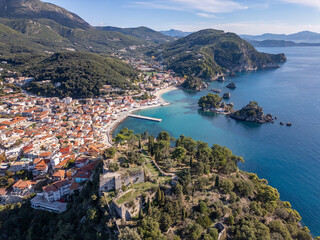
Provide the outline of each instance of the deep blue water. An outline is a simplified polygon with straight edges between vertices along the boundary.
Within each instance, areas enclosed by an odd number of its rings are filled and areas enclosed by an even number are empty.
[[[272,53],[285,53],[289,60],[278,69],[241,74],[237,77],[228,79],[225,83],[216,82],[212,83],[210,88],[219,88],[225,91],[230,91],[232,95],[230,101],[234,103],[237,110],[252,100],[257,101],[264,109],[264,113],[271,113],[280,119],[274,124],[259,124],[239,122],[222,115],[202,114],[198,112],[197,102],[200,97],[207,94],[207,90],[196,93],[188,93],[181,90],[176,90],[163,95],[164,99],[172,103],[170,106],[155,108],[138,112],[140,114],[164,119],[161,123],[135,119],[126,119],[119,127],[117,131],[125,126],[139,133],[146,131],[155,135],[164,129],[177,138],[182,134],[212,144],[216,143],[228,147],[236,154],[245,158],[245,163],[238,166],[243,170],[257,173],[260,178],[266,178],[271,186],[275,187],[279,190],[282,200],[290,201],[292,205],[301,214],[303,224],[307,225],[314,235],[320,235],[320,99],[320,47],[294,47],[292,48],[261,48],[257,50]],[[224,87],[231,81],[236,83],[237,88],[231,91]],[[280,126],[279,121],[292,122],[293,127]]]

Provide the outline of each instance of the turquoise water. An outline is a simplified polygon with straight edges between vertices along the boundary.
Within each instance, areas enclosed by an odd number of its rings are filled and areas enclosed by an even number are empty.
[[[302,222],[307,225],[314,235],[320,235],[320,99],[320,48],[312,47],[296,47],[292,48],[259,48],[258,50],[271,53],[286,53],[288,61],[278,69],[254,72],[242,74],[235,78],[229,78],[225,83],[213,82],[209,88],[220,88],[223,92],[228,90],[232,94],[230,101],[234,103],[237,110],[252,100],[257,101],[264,109],[264,113],[271,113],[280,119],[274,124],[265,124],[261,125],[252,123],[238,122],[223,115],[205,114],[198,112],[197,101],[201,96],[206,95],[209,91],[204,91],[196,93],[188,93],[181,90],[176,90],[162,95],[172,105],[140,111],[139,114],[164,119],[161,123],[135,119],[126,119],[116,131],[126,126],[138,133],[146,131],[155,135],[164,129],[175,137],[183,135],[207,142],[211,145],[215,143],[228,147],[236,154],[245,158],[245,163],[238,166],[243,170],[257,173],[260,178],[266,178],[272,186],[278,188],[282,200],[287,200],[291,202],[293,207],[298,210],[302,218]],[[238,87],[234,90],[230,90],[224,87],[231,81],[235,82]],[[279,121],[292,122],[293,127],[280,126]]]

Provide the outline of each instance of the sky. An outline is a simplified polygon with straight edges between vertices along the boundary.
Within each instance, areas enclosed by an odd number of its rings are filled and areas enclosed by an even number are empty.
[[[138,27],[143,26],[149,27],[155,30],[164,30],[175,29],[185,31],[195,31],[207,28],[211,28],[218,29],[239,34],[251,34],[253,35],[267,33],[289,34],[307,30],[320,33],[320,0],[43,0],[55,4],[75,13],[94,26]]]

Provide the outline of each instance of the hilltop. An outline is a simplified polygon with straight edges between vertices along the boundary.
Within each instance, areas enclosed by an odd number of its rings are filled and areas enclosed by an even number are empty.
[[[64,97],[69,96],[76,98],[81,98],[92,97],[100,95],[103,85],[110,85],[123,89],[131,89],[131,83],[130,79],[137,79],[137,72],[129,65],[117,59],[109,57],[102,57],[102,56],[90,53],[62,52],[64,53],[57,53],[39,62],[33,64],[23,71],[24,74],[30,76],[34,76],[35,80],[26,87],[28,91],[46,96]]]
[[[107,31],[118,32],[141,39],[145,41],[149,41],[158,44],[170,42],[174,40],[176,40],[175,39],[169,36],[167,36],[161,33],[146,27],[128,28],[121,28],[115,27],[108,26],[104,27],[96,27],[97,29]]]
[[[159,46],[158,49],[147,53],[154,56],[158,59],[164,61],[168,68],[173,70],[181,75],[192,75],[207,80],[214,80],[219,76],[224,74],[268,68],[274,68],[278,67],[278,63],[286,61],[286,58],[284,54],[273,55],[259,52],[250,44],[242,39],[237,35],[233,33],[226,33],[222,31],[210,29],[206,29],[192,34],[186,37],[181,38],[176,41]]]
[[[64,26],[72,28],[77,28],[86,29],[91,28],[90,24],[89,24],[84,20],[77,15],[68,11],[65,9],[50,3],[46,3],[39,0],[0,0],[0,17],[7,18],[32,19],[41,19],[43,18],[50,19]]]
[[[46,57],[50,54],[56,52],[70,50],[68,51],[90,52],[102,54],[116,54],[134,52],[151,45],[151,43],[135,37],[112,31],[104,31],[96,29],[84,20],[75,14],[55,5],[36,0],[0,0],[0,55],[2,60],[6,60],[13,63],[24,63],[39,55]]]

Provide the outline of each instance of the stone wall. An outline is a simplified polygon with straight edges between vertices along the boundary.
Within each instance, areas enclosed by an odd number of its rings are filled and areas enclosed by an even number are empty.
[[[112,201],[111,208],[115,210],[115,211],[121,219],[128,221],[129,220],[133,217],[139,214],[139,212],[141,208],[141,198],[139,197],[131,201],[133,202],[133,206],[129,207],[127,202],[121,205],[117,204],[115,199]],[[120,197],[125,194],[134,190],[129,190],[120,195],[119,197]]]

